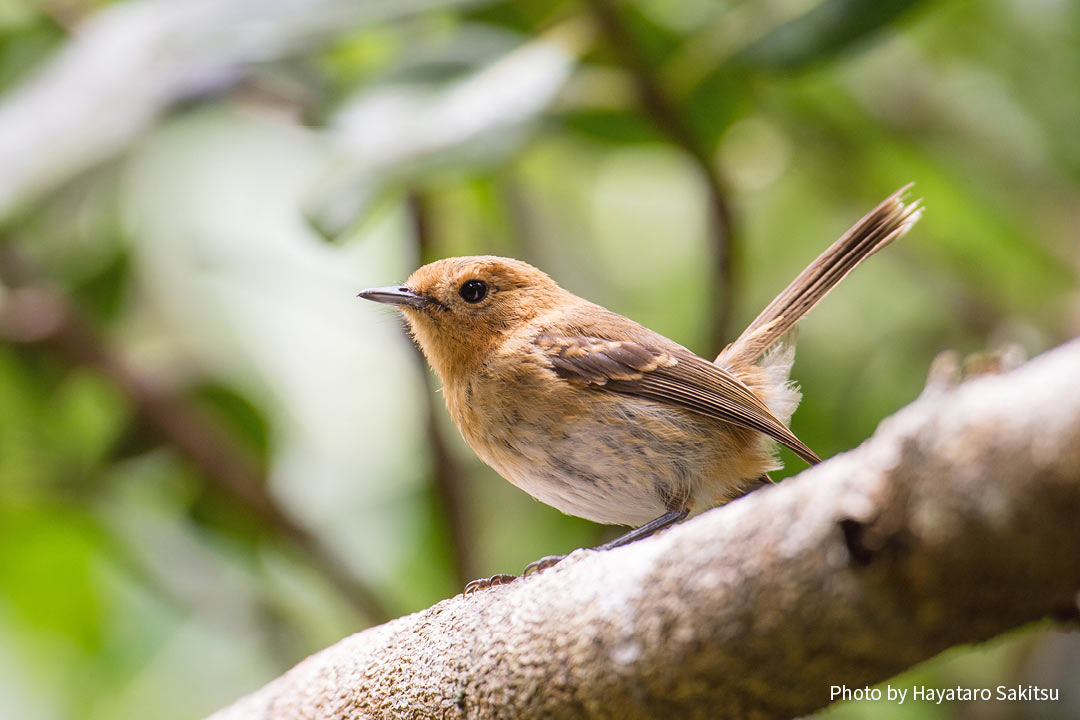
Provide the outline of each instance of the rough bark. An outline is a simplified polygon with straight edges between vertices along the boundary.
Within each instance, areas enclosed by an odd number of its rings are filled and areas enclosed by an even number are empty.
[[[264,718],[784,718],[808,713],[828,704],[831,684],[872,685],[955,644],[975,642],[1046,616],[1076,622],[1080,571],[1080,341],[1074,341],[1008,374],[981,377],[958,386],[932,384],[916,402],[886,421],[866,443],[784,483],[693,519],[657,537],[606,553],[580,552],[541,575],[466,597],[457,596],[425,610],[350,637],[313,656],[265,687],[212,717],[216,720]]]

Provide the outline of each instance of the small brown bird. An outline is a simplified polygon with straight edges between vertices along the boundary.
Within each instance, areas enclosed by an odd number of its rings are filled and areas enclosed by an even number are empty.
[[[399,307],[418,345],[441,380],[448,411],[468,444],[486,464],[535,498],[566,513],[601,523],[629,525],[637,528],[600,548],[623,546],[700,511],[728,502],[770,481],[766,473],[781,468],[774,443],[781,443],[811,465],[821,459],[787,428],[802,394],[788,378],[795,352],[789,330],[863,259],[907,232],[922,212],[918,202],[904,203],[905,187],[886,199],[809,265],[712,363],[632,320],[567,292],[541,271],[519,260],[489,256],[447,258],[418,268],[403,285],[364,290],[359,297]],[[514,579],[509,574],[471,583],[467,591]],[[552,565],[561,558],[554,555],[531,564],[525,573]]]

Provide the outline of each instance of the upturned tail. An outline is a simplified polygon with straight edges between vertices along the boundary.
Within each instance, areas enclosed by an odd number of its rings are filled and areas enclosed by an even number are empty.
[[[921,215],[922,209],[920,201],[906,201],[906,194],[912,185],[908,184],[891,195],[860,220],[818,257],[750,323],[740,336],[720,353],[715,362],[723,367],[735,368],[752,363],[785,334],[836,285],[866,258],[908,232]]]

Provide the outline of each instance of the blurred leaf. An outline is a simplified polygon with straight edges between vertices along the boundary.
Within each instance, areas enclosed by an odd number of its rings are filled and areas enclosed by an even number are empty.
[[[224,425],[261,459],[265,460],[270,446],[270,427],[262,410],[237,390],[221,383],[207,382],[194,389],[194,395],[211,407],[214,415],[223,421]]]
[[[610,110],[586,110],[577,112],[566,113],[559,118],[563,125],[568,129],[590,138],[617,145],[623,145],[660,142],[662,138],[652,123],[638,113]]]
[[[21,356],[0,344],[0,460],[0,501],[40,492],[41,476],[48,473],[46,454],[41,449],[37,429],[40,425],[43,402],[34,378],[21,361]]]
[[[33,502],[61,491],[83,496],[90,489],[86,484],[110,455],[128,418],[128,405],[112,386],[92,372],[79,369],[71,370],[54,361],[39,348],[16,353],[0,352],[0,486],[9,500]]]
[[[98,528],[85,513],[60,506],[0,510],[0,592],[5,598],[9,607],[18,613],[26,625],[37,631],[47,631],[68,639],[87,652],[97,650],[102,642],[100,617],[102,600],[95,574],[96,557],[100,554],[103,540]]]
[[[91,371],[76,370],[67,377],[52,395],[46,426],[49,430],[50,444],[54,461],[59,461],[57,471],[63,475],[60,480],[66,484],[84,480],[78,476],[92,473],[107,457],[122,431],[129,414],[127,402],[114,387]]]
[[[924,0],[825,0],[811,11],[774,29],[738,53],[733,60],[736,65],[768,70],[793,70],[834,57],[886,27],[904,13],[920,4]]]
[[[323,60],[320,65],[329,82],[332,101],[322,113],[328,121],[332,121],[332,111],[338,110],[343,103],[376,86],[432,86],[452,82],[480,69],[500,56],[507,54],[522,43],[522,35],[493,25],[473,23],[445,23],[417,22],[404,26],[378,27],[357,35]]]
[[[398,0],[394,2],[358,3],[345,0],[307,0],[303,2],[268,3],[257,0],[187,0],[157,3],[123,2],[88,17],[68,43],[28,82],[0,101],[0,186],[0,218],[5,219],[63,183],[128,147],[161,113],[186,100],[213,98],[269,60],[291,56],[352,28],[390,21],[466,0]]]
[[[458,168],[490,164],[505,158],[522,143],[532,123],[546,110],[570,74],[583,39],[580,26],[564,25],[499,57],[477,71],[443,88],[411,84],[387,85],[366,93],[344,109],[336,118],[332,138],[341,160],[313,190],[306,217],[311,227],[324,236],[337,236],[355,223],[386,183],[405,180],[423,171],[449,166]]]
[[[640,54],[646,63],[651,66],[656,66],[662,63],[669,55],[683,44],[684,38],[678,33],[666,26],[658,24],[654,19],[635,3],[626,3],[612,2],[612,11],[617,12],[622,26],[633,45],[635,54]],[[619,55],[605,43],[598,45],[599,53],[604,56],[609,54]],[[600,0],[605,3],[610,0]],[[592,59],[590,54],[586,59]],[[622,64],[620,59],[616,64]]]
[[[65,36],[63,30],[47,16],[37,13],[30,4],[17,0],[0,0],[0,92],[6,90],[44,58],[62,42]]]
[[[86,310],[97,320],[114,320],[122,308],[124,299],[128,291],[130,276],[130,257],[127,251],[116,252],[93,274],[81,280],[72,290],[78,305]]]
[[[371,28],[362,32],[351,34],[316,58],[317,66],[327,78],[331,97],[327,100],[332,104],[341,100],[346,92],[360,86],[397,59],[406,49],[406,40],[397,26]]]
[[[262,519],[244,505],[215,485],[207,483],[204,478],[196,476],[192,479],[196,483],[197,493],[189,508],[190,518],[200,526],[211,529],[222,536],[235,542],[235,547],[254,552],[258,550],[264,543],[273,543],[276,537],[275,531]],[[177,472],[184,475],[195,475],[185,466]]]
[[[693,134],[705,143],[706,148],[713,148],[720,136],[745,112],[744,108],[747,98],[747,84],[744,78],[722,65],[709,75],[704,81],[697,85],[692,93],[682,102],[682,112]]]
[[[22,28],[32,23],[35,19],[36,14],[31,4],[26,0],[0,0],[0,32],[8,32]]]
[[[488,23],[511,29],[520,33],[534,33],[536,29],[547,25],[555,18],[566,16],[568,9],[575,11],[579,9],[578,3],[565,0],[514,0],[514,2],[500,2],[481,6],[477,9],[467,10],[463,13],[464,17],[474,21]]]

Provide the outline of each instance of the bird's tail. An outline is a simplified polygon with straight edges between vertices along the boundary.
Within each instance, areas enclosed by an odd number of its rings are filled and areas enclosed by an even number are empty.
[[[896,191],[865,216],[812,262],[794,281],[771,302],[734,342],[725,347],[716,359],[716,364],[729,368],[736,368],[753,362],[786,333],[837,284],[861,262],[875,252],[906,233],[920,217],[922,210],[920,201],[906,201],[906,195],[912,184],[910,184]]]

